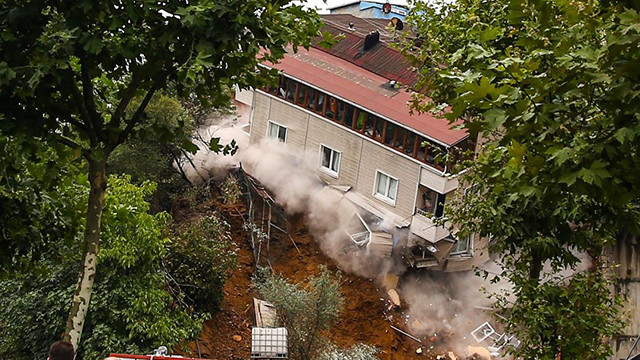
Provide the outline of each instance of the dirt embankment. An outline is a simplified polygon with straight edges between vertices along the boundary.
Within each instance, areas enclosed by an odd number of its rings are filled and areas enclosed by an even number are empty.
[[[215,312],[212,318],[205,323],[203,333],[199,341],[188,345],[196,356],[200,350],[201,357],[213,359],[240,359],[245,360],[250,358],[251,332],[254,317],[253,313],[252,300],[255,295],[250,285],[255,266],[252,252],[243,227],[243,216],[245,209],[243,205],[225,206],[212,198],[194,208],[185,204],[174,206],[174,217],[178,222],[187,223],[199,217],[215,211],[222,215],[231,225],[233,240],[239,248],[237,266],[231,271],[224,289],[225,295],[221,311]],[[436,355],[429,352],[429,346],[423,346],[422,355],[415,352],[421,345],[392,329],[388,309],[389,301],[373,280],[342,273],[342,282],[340,290],[345,299],[345,306],[339,320],[328,336],[340,347],[349,347],[358,343],[364,343],[378,347],[382,351],[378,356],[383,360],[426,359],[436,359]],[[274,270],[294,282],[301,282],[311,274],[317,274],[322,264],[333,270],[338,270],[328,257],[324,256],[304,225],[304,219],[299,219],[294,225],[289,238],[270,241],[268,252],[269,262]]]

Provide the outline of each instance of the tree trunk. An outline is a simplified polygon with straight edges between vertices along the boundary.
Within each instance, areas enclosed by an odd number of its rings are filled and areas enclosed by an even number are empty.
[[[90,156],[88,157],[89,169],[90,192],[88,199],[88,208],[86,216],[86,227],[84,237],[84,244],[82,265],[67,322],[64,340],[70,341],[76,351],[79,345],[83,327],[88,309],[92,291],[96,269],[100,238],[100,227],[106,189],[106,156],[102,156],[101,160],[95,160]]]

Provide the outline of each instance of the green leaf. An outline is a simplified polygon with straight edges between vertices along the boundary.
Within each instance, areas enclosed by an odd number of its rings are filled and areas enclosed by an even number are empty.
[[[195,154],[199,149],[197,145],[190,141],[185,139],[182,143],[182,148],[188,152],[192,154]]]

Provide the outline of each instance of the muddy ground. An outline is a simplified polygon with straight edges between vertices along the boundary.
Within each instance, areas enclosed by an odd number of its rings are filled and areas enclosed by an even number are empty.
[[[188,344],[192,351],[192,355],[212,359],[250,359],[251,329],[254,319],[252,301],[255,294],[250,287],[251,279],[255,269],[255,264],[248,236],[243,229],[243,220],[246,210],[243,204],[225,205],[213,196],[195,207],[191,207],[185,202],[174,203],[173,216],[178,223],[189,223],[212,212],[218,212],[231,225],[233,241],[239,249],[236,267],[230,273],[224,289],[224,299],[221,310],[214,313],[212,318],[205,323],[203,333],[199,341]],[[426,359],[436,359],[438,354],[443,355],[443,349],[430,349],[430,344],[422,345],[393,330],[389,315],[394,315],[394,310],[388,311],[389,300],[380,287],[371,279],[363,278],[343,272],[340,290],[345,300],[345,306],[336,325],[328,335],[340,347],[349,347],[358,343],[364,343],[378,347],[381,351],[379,358],[383,360]],[[290,232],[291,238],[281,237],[270,242],[268,253],[269,261],[274,271],[295,282],[301,282],[311,274],[317,274],[322,264],[333,270],[338,270],[331,260],[322,253],[305,226],[305,218],[300,218],[295,221]],[[422,354],[416,354],[417,348],[422,348]]]

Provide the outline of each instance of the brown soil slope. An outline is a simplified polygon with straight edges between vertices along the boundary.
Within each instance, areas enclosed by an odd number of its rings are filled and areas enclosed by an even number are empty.
[[[198,342],[189,344],[194,354],[198,355],[198,347],[203,358],[220,359],[250,359],[251,327],[254,319],[252,301],[255,295],[250,286],[252,275],[255,269],[253,254],[243,228],[243,215],[245,210],[242,205],[225,206],[214,200],[208,200],[194,209],[179,205],[174,208],[174,218],[180,222],[189,222],[198,217],[217,210],[231,225],[233,240],[239,248],[237,266],[231,271],[225,286],[222,310],[214,313],[212,318],[205,323],[203,334]],[[348,347],[358,343],[374,345],[382,351],[378,356],[384,360],[425,359],[436,359],[435,355],[426,353],[416,354],[416,349],[421,345],[394,331],[385,317],[385,306],[388,302],[373,280],[342,273],[341,291],[345,299],[345,306],[339,321],[328,336],[340,347]],[[303,220],[297,222],[290,234],[293,242],[289,239],[271,241],[268,252],[268,258],[273,269],[285,277],[295,282],[303,281],[310,274],[318,274],[320,265],[325,265],[332,270],[339,270],[321,251],[306,229]]]

